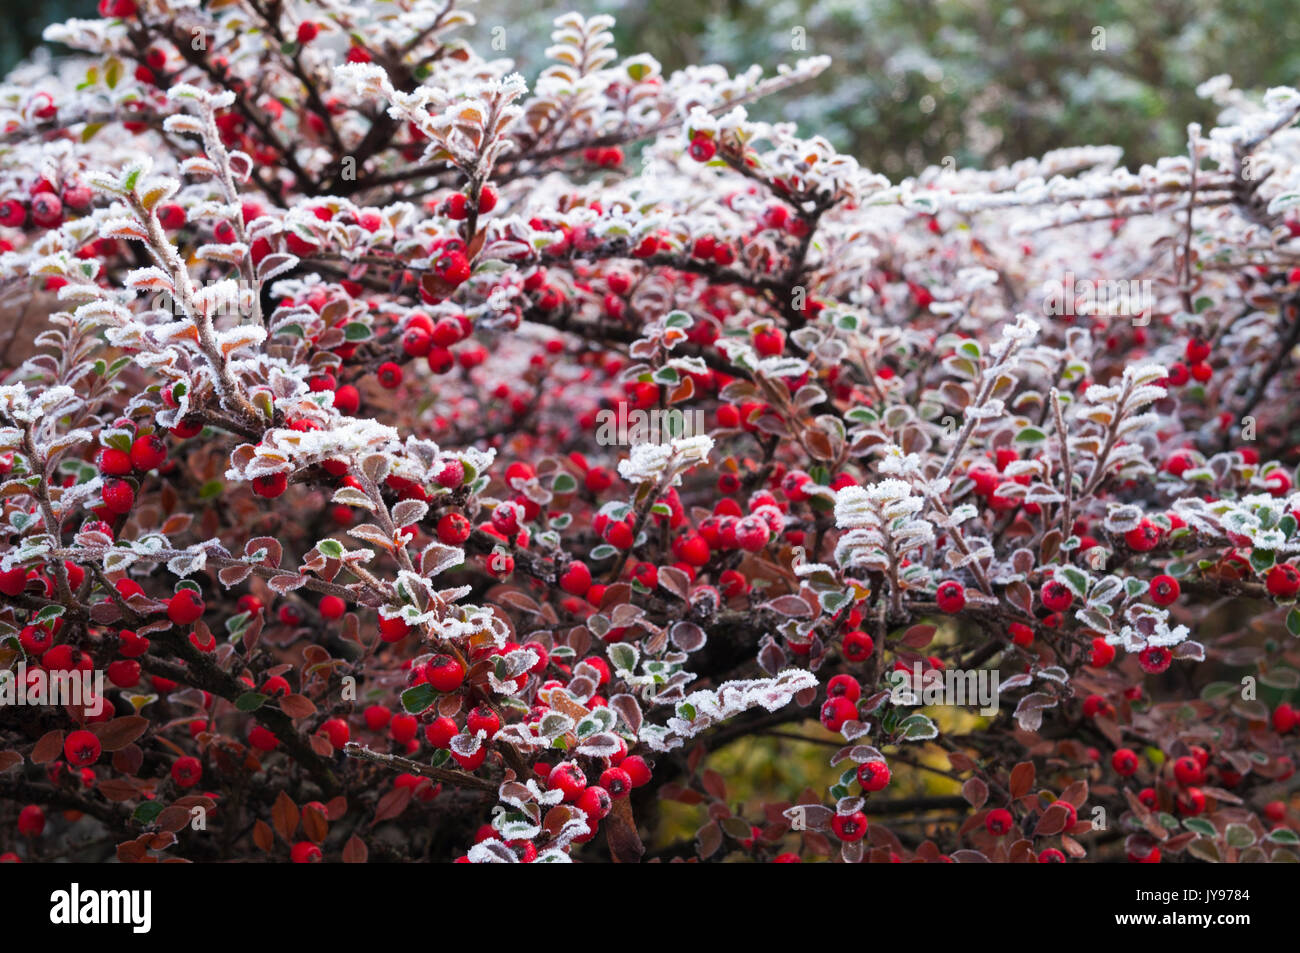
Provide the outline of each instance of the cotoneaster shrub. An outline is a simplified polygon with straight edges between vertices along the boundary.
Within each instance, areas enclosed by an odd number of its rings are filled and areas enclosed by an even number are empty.
[[[894,184],[806,131],[747,120],[745,104],[819,73],[823,58],[732,77],[712,66],[663,75],[653,59],[614,52],[607,17],[558,19],[545,72],[527,79],[456,40],[468,13],[420,0],[359,6],[102,0],[99,18],[49,28],[81,58],[19,70],[0,91],[0,267],[10,299],[0,411],[3,663],[34,682],[62,672],[104,672],[106,697],[78,706],[8,706],[0,723],[0,789],[7,859],[48,860],[88,824],[122,861],[186,859],[564,861],[687,857],[857,861],[1297,859],[1293,790],[1298,666],[1295,346],[1300,339],[1299,92],[1242,95],[1221,79],[1205,85],[1221,125],[1189,129],[1188,153],[1131,173],[1111,147],[1069,149],[986,172],[939,167]],[[770,803],[738,803],[704,754],[819,716],[838,781]],[[905,704],[898,671],[920,674],[922,696],[947,671],[1000,676],[1000,698],[985,716]],[[647,852],[644,842],[662,799],[697,806],[697,836]],[[914,799],[898,780],[920,768],[945,776],[960,796]],[[671,408],[704,428],[634,437],[627,431]]]

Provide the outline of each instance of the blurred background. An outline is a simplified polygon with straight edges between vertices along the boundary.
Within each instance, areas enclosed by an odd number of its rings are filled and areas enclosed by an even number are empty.
[[[480,21],[468,34],[488,56],[491,39],[530,76],[542,68],[553,17],[568,10],[615,15],[620,51],[651,53],[669,70],[691,63],[718,62],[738,71],[756,62],[769,71],[778,63],[820,53],[832,56],[835,65],[816,82],[755,106],[756,118],[792,120],[824,136],[871,168],[898,179],[951,155],[959,164],[986,167],[1074,144],[1121,145],[1131,167],[1183,150],[1188,121],[1210,122],[1214,113],[1194,95],[1197,84],[1214,75],[1228,72],[1240,87],[1261,89],[1300,82],[1300,22],[1294,0],[1055,0],[484,0],[468,6]],[[6,72],[38,42],[43,24],[59,19],[95,16],[95,0],[0,0],[5,29],[0,34],[0,71]]]

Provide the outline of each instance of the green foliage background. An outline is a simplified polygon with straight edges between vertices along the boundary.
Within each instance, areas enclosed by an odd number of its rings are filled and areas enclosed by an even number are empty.
[[[504,26],[507,54],[534,68],[553,16],[575,6],[586,15],[605,11],[617,17],[620,50],[651,52],[670,70],[691,63],[718,62],[738,70],[757,62],[768,70],[804,55],[829,54],[836,62],[817,82],[755,106],[754,115],[767,120],[787,119],[824,136],[871,168],[899,178],[952,155],[959,165],[989,166],[1069,145],[1114,144],[1123,147],[1130,166],[1183,151],[1188,121],[1212,122],[1214,109],[1194,95],[1197,84],[1226,72],[1244,89],[1300,83],[1300,11],[1293,0],[885,0],[581,0],[544,0],[521,11],[518,0],[486,0],[478,9],[480,37],[487,39],[493,27]],[[1105,50],[1094,50],[1095,28],[1104,28]],[[800,27],[806,50],[791,49]]]

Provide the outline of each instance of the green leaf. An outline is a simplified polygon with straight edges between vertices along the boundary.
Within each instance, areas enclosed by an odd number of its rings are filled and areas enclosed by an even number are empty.
[[[1212,838],[1217,836],[1217,831],[1214,825],[1209,821],[1203,818],[1188,818],[1183,821],[1183,825],[1189,830],[1201,835]]]
[[[1053,577],[1070,589],[1077,598],[1085,598],[1088,586],[1088,580],[1084,573],[1073,567],[1066,566],[1057,569]]]
[[[267,700],[267,696],[261,693],[249,691],[243,694],[236,699],[235,706],[238,711],[247,713],[255,711],[261,707]]]
[[[1280,828],[1270,832],[1265,839],[1272,842],[1292,845],[1296,844],[1300,844],[1300,835],[1290,829],[1284,828]]]
[[[1235,823],[1227,826],[1225,833],[1225,841],[1230,847],[1241,848],[1249,847],[1255,843],[1256,838],[1254,833],[1247,825]]]
[[[401,694],[401,702],[404,709],[411,714],[420,714],[433,705],[437,698],[437,693],[430,684],[424,683],[408,689]]]
[[[1293,608],[1288,613],[1285,624],[1288,631],[1293,637],[1300,637],[1300,609]]]
[[[66,607],[61,605],[47,605],[40,610],[34,621],[38,625],[53,621],[63,615]]]
[[[165,806],[160,802],[155,800],[142,803],[136,808],[133,814],[133,819],[142,824],[151,824],[162,812]]]
[[[1014,439],[1016,443],[1036,444],[1044,442],[1047,438],[1047,434],[1035,426],[1026,426],[1017,433]]]
[[[602,544],[594,547],[588,557],[594,560],[602,560],[607,559],[615,555],[618,551],[614,546],[607,544]]]
[[[899,723],[898,730],[901,734],[902,740],[928,740],[938,736],[938,728],[930,718],[920,713],[916,713],[909,716]]]
[[[1200,696],[1203,701],[1210,701],[1217,698],[1227,697],[1232,695],[1239,691],[1240,686],[1236,684],[1227,682],[1213,682],[1206,685],[1201,691]]]
[[[576,479],[570,474],[565,472],[559,472],[556,476],[552,483],[552,492],[559,494],[564,494],[574,492],[578,486]]]
[[[344,327],[344,336],[347,341],[362,341],[370,339],[373,336],[371,328],[366,324],[359,322],[351,322]]]
[[[342,557],[344,553],[344,549],[342,545],[339,541],[332,539],[326,539],[318,542],[317,549],[328,558],[333,558],[337,559]]]

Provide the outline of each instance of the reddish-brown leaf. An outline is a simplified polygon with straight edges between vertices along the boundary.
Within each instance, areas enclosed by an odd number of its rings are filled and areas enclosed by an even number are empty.
[[[318,844],[324,841],[329,829],[325,814],[317,807],[308,805],[303,808],[301,821],[303,830],[308,839]]]
[[[646,850],[638,833],[629,798],[614,799],[611,812],[605,820],[605,828],[606,840],[613,863],[637,863]]]
[[[102,781],[97,785],[97,791],[109,801],[121,802],[133,799],[139,794],[139,788],[136,782],[130,780],[109,778]]]
[[[286,842],[292,843],[293,837],[299,823],[300,813],[298,806],[285,792],[281,790],[272,808],[272,823],[275,830]]]
[[[342,858],[345,863],[366,863],[368,858],[368,849],[365,843],[355,833],[345,844],[342,853]]]
[[[269,853],[273,850],[274,844],[274,834],[269,825],[260,819],[255,822],[253,830],[253,839],[256,846],[263,851]]]
[[[344,796],[340,795],[326,802],[326,816],[329,821],[337,821],[346,815],[348,806],[347,800]]]
[[[149,726],[148,719],[141,716],[134,715],[115,718],[111,721],[94,725],[91,730],[99,739],[104,750],[112,752],[125,748],[143,735]]]
[[[314,714],[318,710],[311,700],[300,694],[289,694],[280,699],[279,707],[285,714],[294,719],[308,717]]]
[[[1014,767],[1010,776],[1009,789],[1012,799],[1018,799],[1028,793],[1034,783],[1036,775],[1035,767],[1032,762],[1021,762]]]
[[[1073,783],[1067,787],[1061,796],[1061,800],[1065,801],[1073,805],[1076,809],[1082,806],[1087,800],[1089,788],[1087,780],[1081,780]]]
[[[962,796],[978,811],[986,803],[988,794],[988,786],[983,780],[974,777],[967,780],[962,788]]]
[[[726,784],[721,774],[714,770],[710,769],[704,771],[701,778],[703,786],[708,793],[715,798],[722,801],[726,801]]]
[[[1034,831],[1034,836],[1052,836],[1059,833],[1065,829],[1070,813],[1064,805],[1054,803],[1047,809],[1039,820]]]
[[[412,789],[408,787],[403,787],[392,789],[382,796],[377,804],[372,826],[386,820],[398,817],[407,807],[412,795]]]
[[[0,751],[0,773],[7,771],[23,762],[23,757],[19,752],[10,750]]]
[[[64,741],[64,732],[60,730],[53,730],[44,735],[36,742],[29,759],[35,764],[45,764],[56,760],[62,753]]]
[[[698,832],[699,850],[701,857],[706,859],[718,851],[722,847],[723,837],[721,829],[717,823],[711,822],[702,827]]]
[[[137,745],[131,744],[113,753],[112,760],[112,765],[115,770],[122,774],[133,776],[137,775],[143,762],[143,752]]]
[[[163,810],[155,822],[159,829],[166,832],[177,832],[189,824],[191,817],[190,811],[186,808],[175,805],[171,805]]]

